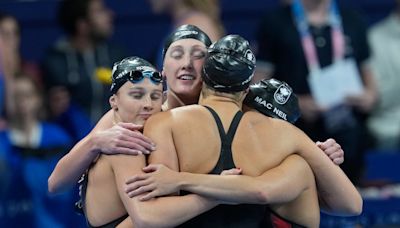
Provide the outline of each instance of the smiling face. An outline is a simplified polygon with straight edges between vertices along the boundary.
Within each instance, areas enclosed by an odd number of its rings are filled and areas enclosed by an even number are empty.
[[[110,101],[111,106],[115,111],[119,117],[121,122],[127,122],[134,123],[140,125],[144,124],[147,119],[153,114],[161,111],[162,99],[162,83],[154,84],[149,78],[145,78],[137,83],[133,83],[129,81],[125,82],[113,96],[111,96]]]
[[[201,73],[207,51],[206,46],[201,41],[194,39],[182,39],[172,43],[167,50],[164,61],[163,75],[167,80],[168,89],[172,91],[182,99],[199,96],[201,90],[202,82]]]

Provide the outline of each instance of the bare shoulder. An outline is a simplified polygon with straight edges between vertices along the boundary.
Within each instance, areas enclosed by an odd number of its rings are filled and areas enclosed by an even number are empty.
[[[284,120],[270,117],[260,113],[256,111],[250,111],[246,112],[243,119],[255,125],[262,125],[260,126],[271,128],[275,130],[284,131],[296,131],[297,127],[290,123]]]
[[[167,110],[169,111],[165,111],[154,114],[147,120],[144,126],[144,131],[151,129],[155,127],[159,127],[169,125],[172,115],[171,111],[173,110]]]

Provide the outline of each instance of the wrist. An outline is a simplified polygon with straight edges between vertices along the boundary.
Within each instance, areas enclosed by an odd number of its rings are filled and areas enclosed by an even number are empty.
[[[87,137],[87,142],[89,145],[89,153],[94,157],[98,156],[101,152],[101,148],[99,147],[97,142],[98,138],[96,133],[90,133]]]
[[[189,191],[190,179],[190,173],[184,172],[178,172],[178,177],[177,186],[178,190],[180,190]]]

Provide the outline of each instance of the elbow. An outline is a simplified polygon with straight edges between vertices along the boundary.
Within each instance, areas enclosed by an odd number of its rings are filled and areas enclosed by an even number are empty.
[[[157,218],[153,218],[155,217],[149,215],[148,213],[139,211],[137,214],[136,212],[134,218],[132,218],[133,224],[135,228],[155,228],[162,227],[161,223],[158,222]]]
[[[346,216],[357,216],[361,214],[363,209],[363,202],[362,198],[359,194],[352,200],[348,200],[348,203],[344,206],[339,214],[339,215]]]
[[[48,192],[52,194],[54,194],[58,191],[55,190],[57,190],[52,181],[51,175],[48,179]]]
[[[60,187],[55,184],[53,179],[51,175],[48,179],[48,192],[51,194],[55,194],[60,192],[61,191]]]
[[[359,195],[358,195],[356,200],[352,203],[353,204],[349,206],[348,210],[348,214],[351,216],[357,216],[361,214],[363,209],[363,201],[361,196]]]
[[[268,192],[266,187],[261,187],[264,185],[258,184],[256,188],[255,189],[252,194],[255,198],[254,200],[256,204],[262,204],[262,205],[266,204],[270,204],[271,202],[270,198],[270,194]]]

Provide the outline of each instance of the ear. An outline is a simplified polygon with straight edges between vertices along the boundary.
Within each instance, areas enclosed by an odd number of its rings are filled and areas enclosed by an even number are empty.
[[[113,110],[117,110],[118,108],[116,95],[114,93],[109,99],[109,101],[110,105]]]
[[[167,76],[166,78],[166,74],[164,70],[164,66],[162,72],[161,70],[161,74],[164,82],[165,80],[166,82]]]

